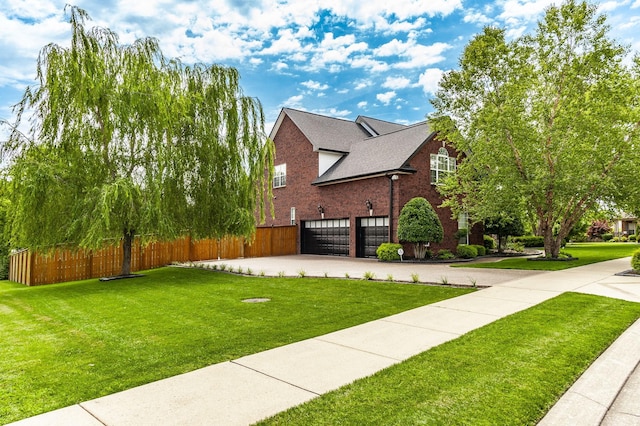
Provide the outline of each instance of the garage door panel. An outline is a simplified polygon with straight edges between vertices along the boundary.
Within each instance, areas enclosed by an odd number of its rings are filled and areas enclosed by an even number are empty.
[[[357,257],[376,257],[376,251],[379,245],[388,241],[388,217],[368,217],[358,219],[357,234]]]
[[[348,219],[327,219],[323,220],[304,221],[303,224],[301,253],[306,254],[341,255],[344,256],[349,256],[349,241],[350,231]]]

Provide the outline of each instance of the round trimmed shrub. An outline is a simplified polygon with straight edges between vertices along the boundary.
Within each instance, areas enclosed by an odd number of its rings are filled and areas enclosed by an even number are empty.
[[[470,245],[475,248],[476,248],[478,257],[479,256],[485,256],[487,251],[485,247],[481,245]]]
[[[469,259],[477,257],[478,253],[476,248],[470,245],[462,244],[457,246],[456,252],[458,257],[462,258]]]
[[[613,234],[609,233],[605,233],[604,235],[603,233],[601,237],[604,242],[605,240],[605,242],[610,240],[613,239]]]
[[[384,261],[391,261],[400,260],[400,256],[397,251],[402,248],[402,244],[392,243],[383,243],[376,249],[376,254],[379,260]]]
[[[492,237],[488,235],[484,235],[483,238],[484,244],[484,248],[485,246],[486,250],[491,250],[495,248],[495,241]]]
[[[640,249],[634,252],[632,256],[631,263],[632,269],[636,271],[640,271]]]
[[[441,242],[443,239],[443,228],[440,220],[437,214],[429,202],[424,197],[416,197],[408,201],[403,207],[398,218],[397,236],[400,241],[413,243],[414,247],[414,256],[419,259],[426,257],[427,244],[431,242]]]

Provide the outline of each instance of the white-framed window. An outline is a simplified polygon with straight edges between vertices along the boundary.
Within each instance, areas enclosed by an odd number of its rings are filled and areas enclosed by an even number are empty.
[[[468,229],[469,227],[469,217],[467,212],[460,212],[458,216],[458,228],[459,230],[464,229]]]
[[[290,212],[290,223],[291,225],[295,225],[296,223],[296,209],[295,207],[291,207]]]
[[[275,166],[274,170],[273,183],[273,188],[277,188],[286,186],[286,163]]]
[[[441,147],[436,154],[431,154],[430,159],[431,184],[439,184],[445,177],[451,173],[455,173],[456,167],[456,157],[450,157],[448,152],[445,147]]]

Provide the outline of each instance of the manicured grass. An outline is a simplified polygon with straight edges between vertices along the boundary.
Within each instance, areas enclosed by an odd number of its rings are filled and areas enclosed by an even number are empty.
[[[315,425],[345,424],[408,425],[426,424],[431,425],[535,425],[564,392],[610,343],[640,316],[640,304],[589,295],[567,293],[532,308],[502,319],[382,371],[368,378],[360,380],[268,419],[260,424]]]
[[[326,333],[466,293],[473,290],[356,280],[246,277],[195,269],[165,268],[146,272],[146,277],[106,282],[95,280],[30,288],[0,281],[0,424],[6,423],[202,367]],[[243,298],[271,298],[267,303],[242,303]]]
[[[567,245],[563,251],[568,253],[579,260],[567,261],[529,261],[525,258],[510,258],[495,262],[481,263],[456,264],[451,266],[458,267],[483,268],[510,269],[539,270],[556,271],[614,259],[632,256],[633,252],[640,249],[640,245],[635,243],[572,243]]]

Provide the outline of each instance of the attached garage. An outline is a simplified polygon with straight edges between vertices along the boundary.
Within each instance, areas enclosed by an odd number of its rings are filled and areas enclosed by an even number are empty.
[[[302,221],[301,250],[302,254],[311,254],[332,255],[349,256],[349,251],[350,229],[349,219],[326,219],[322,220]]]
[[[359,218],[357,222],[357,226],[356,257],[376,257],[376,251],[379,245],[389,241],[389,220],[387,216],[383,217],[371,217]]]

